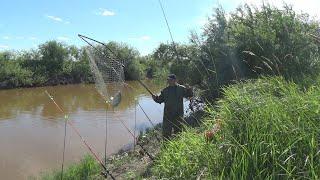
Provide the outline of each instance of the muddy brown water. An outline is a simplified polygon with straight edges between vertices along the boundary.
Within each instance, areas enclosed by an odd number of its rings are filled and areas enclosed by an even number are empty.
[[[79,130],[81,134],[102,158],[104,154],[105,128],[106,112],[105,105],[95,89],[94,85],[81,85],[69,85],[49,87],[5,90],[0,90],[0,179],[16,180],[17,179],[27,179],[32,176],[38,176],[42,172],[47,172],[61,167],[63,145],[64,123],[64,116],[55,106],[45,93],[46,90],[53,95],[55,100],[65,111],[69,116],[69,118]],[[107,151],[109,155],[117,152],[121,149],[127,147],[133,142],[133,138],[118,120],[120,119],[133,131],[135,125],[134,120],[135,108],[137,113],[137,132],[151,126],[147,119],[140,108],[135,106],[135,97],[155,124],[162,121],[163,106],[153,102],[149,94],[136,82],[127,82],[136,89],[124,89],[121,102],[118,107],[113,110],[108,110],[108,142]],[[67,132],[65,160],[67,165],[80,160],[83,156],[89,152],[72,129],[68,127]],[[146,82],[151,89],[155,92],[159,92],[163,85],[156,85],[150,82]]]

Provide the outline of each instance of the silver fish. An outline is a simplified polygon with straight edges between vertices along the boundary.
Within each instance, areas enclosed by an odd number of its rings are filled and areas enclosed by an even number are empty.
[[[115,96],[110,98],[111,102],[111,105],[114,107],[118,106],[120,104],[122,96],[121,98],[121,93],[119,90],[115,95]]]

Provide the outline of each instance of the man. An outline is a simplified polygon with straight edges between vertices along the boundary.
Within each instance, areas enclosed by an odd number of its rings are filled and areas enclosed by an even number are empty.
[[[183,113],[184,115],[183,98],[186,98],[194,96],[193,95],[192,89],[188,86],[186,87],[181,85],[177,83],[176,77],[174,74],[170,74],[167,79],[168,85],[167,87],[162,90],[160,95],[158,96],[155,95],[151,97],[153,97],[154,101],[160,104],[164,102],[165,104],[164,108],[163,123],[163,135],[164,139],[170,139],[172,134],[172,129],[174,133],[174,134],[179,133],[182,129]]]

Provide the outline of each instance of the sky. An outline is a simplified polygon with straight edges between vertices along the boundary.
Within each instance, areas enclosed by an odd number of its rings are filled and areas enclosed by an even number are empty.
[[[49,0],[1,0],[0,15],[0,50],[27,50],[37,48],[39,44],[43,43],[50,40],[56,40],[71,45],[75,45],[79,47],[87,45],[76,36],[82,34],[104,42],[115,41],[126,43],[135,48],[143,55],[150,53],[161,43],[170,42],[170,37],[158,0]],[[246,3],[257,5],[263,1],[251,0],[161,0],[175,41],[183,43],[189,42],[190,32],[194,31],[201,33],[203,25],[206,23],[207,17],[212,14],[212,10],[220,5],[224,8],[226,12],[232,12],[241,4]],[[310,13],[313,16],[320,17],[320,12],[317,7],[320,7],[320,0],[269,0],[270,3],[276,6],[281,6],[283,2],[293,5],[296,10]]]

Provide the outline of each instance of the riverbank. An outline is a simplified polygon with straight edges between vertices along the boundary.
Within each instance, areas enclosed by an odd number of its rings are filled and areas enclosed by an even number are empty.
[[[166,145],[172,143],[169,141],[162,141],[162,128],[160,123],[153,128],[146,129],[144,133],[140,132],[140,134],[137,140],[137,144],[134,149],[132,148],[128,150],[121,150],[117,153],[109,157],[107,161],[108,163],[107,167],[112,174],[116,179],[158,179],[152,172],[152,167],[158,156],[161,151]],[[93,156],[87,155],[81,161],[70,166],[65,171],[63,175],[65,179],[104,179],[104,175],[101,175],[102,168],[96,161]],[[197,109],[198,110],[185,118],[188,127],[195,127],[199,128],[199,124],[201,124],[202,117],[204,116],[204,111]],[[61,178],[61,171],[57,170],[58,171],[48,172],[40,176],[40,179],[45,180],[56,180]]]
[[[157,179],[161,178],[184,179],[252,179],[305,178],[318,179],[320,171],[319,141],[318,137],[320,128],[319,124],[320,94],[319,84],[314,84],[305,90],[294,83],[288,82],[279,76],[272,78],[265,78],[243,82],[224,88],[224,97],[219,100],[216,105],[207,105],[206,115],[201,118],[204,122],[197,128],[188,128],[174,139],[161,144],[155,138],[160,136],[159,127],[141,136],[140,141],[151,155],[155,157],[154,163],[139,147],[133,151],[123,152],[113,156],[109,160],[109,169],[117,179]],[[98,165],[86,165],[86,160],[65,171],[69,179],[97,179],[101,178]],[[47,176],[42,179],[58,179],[58,174],[54,178]]]
[[[143,147],[143,149],[137,144],[134,149],[128,150],[127,151],[121,150],[117,153],[109,157],[107,161],[108,163],[107,167],[112,174],[116,179],[133,179],[152,178],[152,175],[150,171],[150,167],[151,167],[154,161],[150,158],[155,158],[160,151],[161,143],[158,141],[161,136],[161,125],[157,125],[154,129],[148,129],[145,133],[140,135],[138,139],[138,143]],[[87,155],[81,161],[70,166],[66,169],[63,175],[64,179],[105,179],[103,175],[101,175],[102,169],[95,159],[91,156]],[[61,178],[61,171],[54,171],[52,172],[48,172],[41,175],[39,179],[46,180],[56,180]]]

